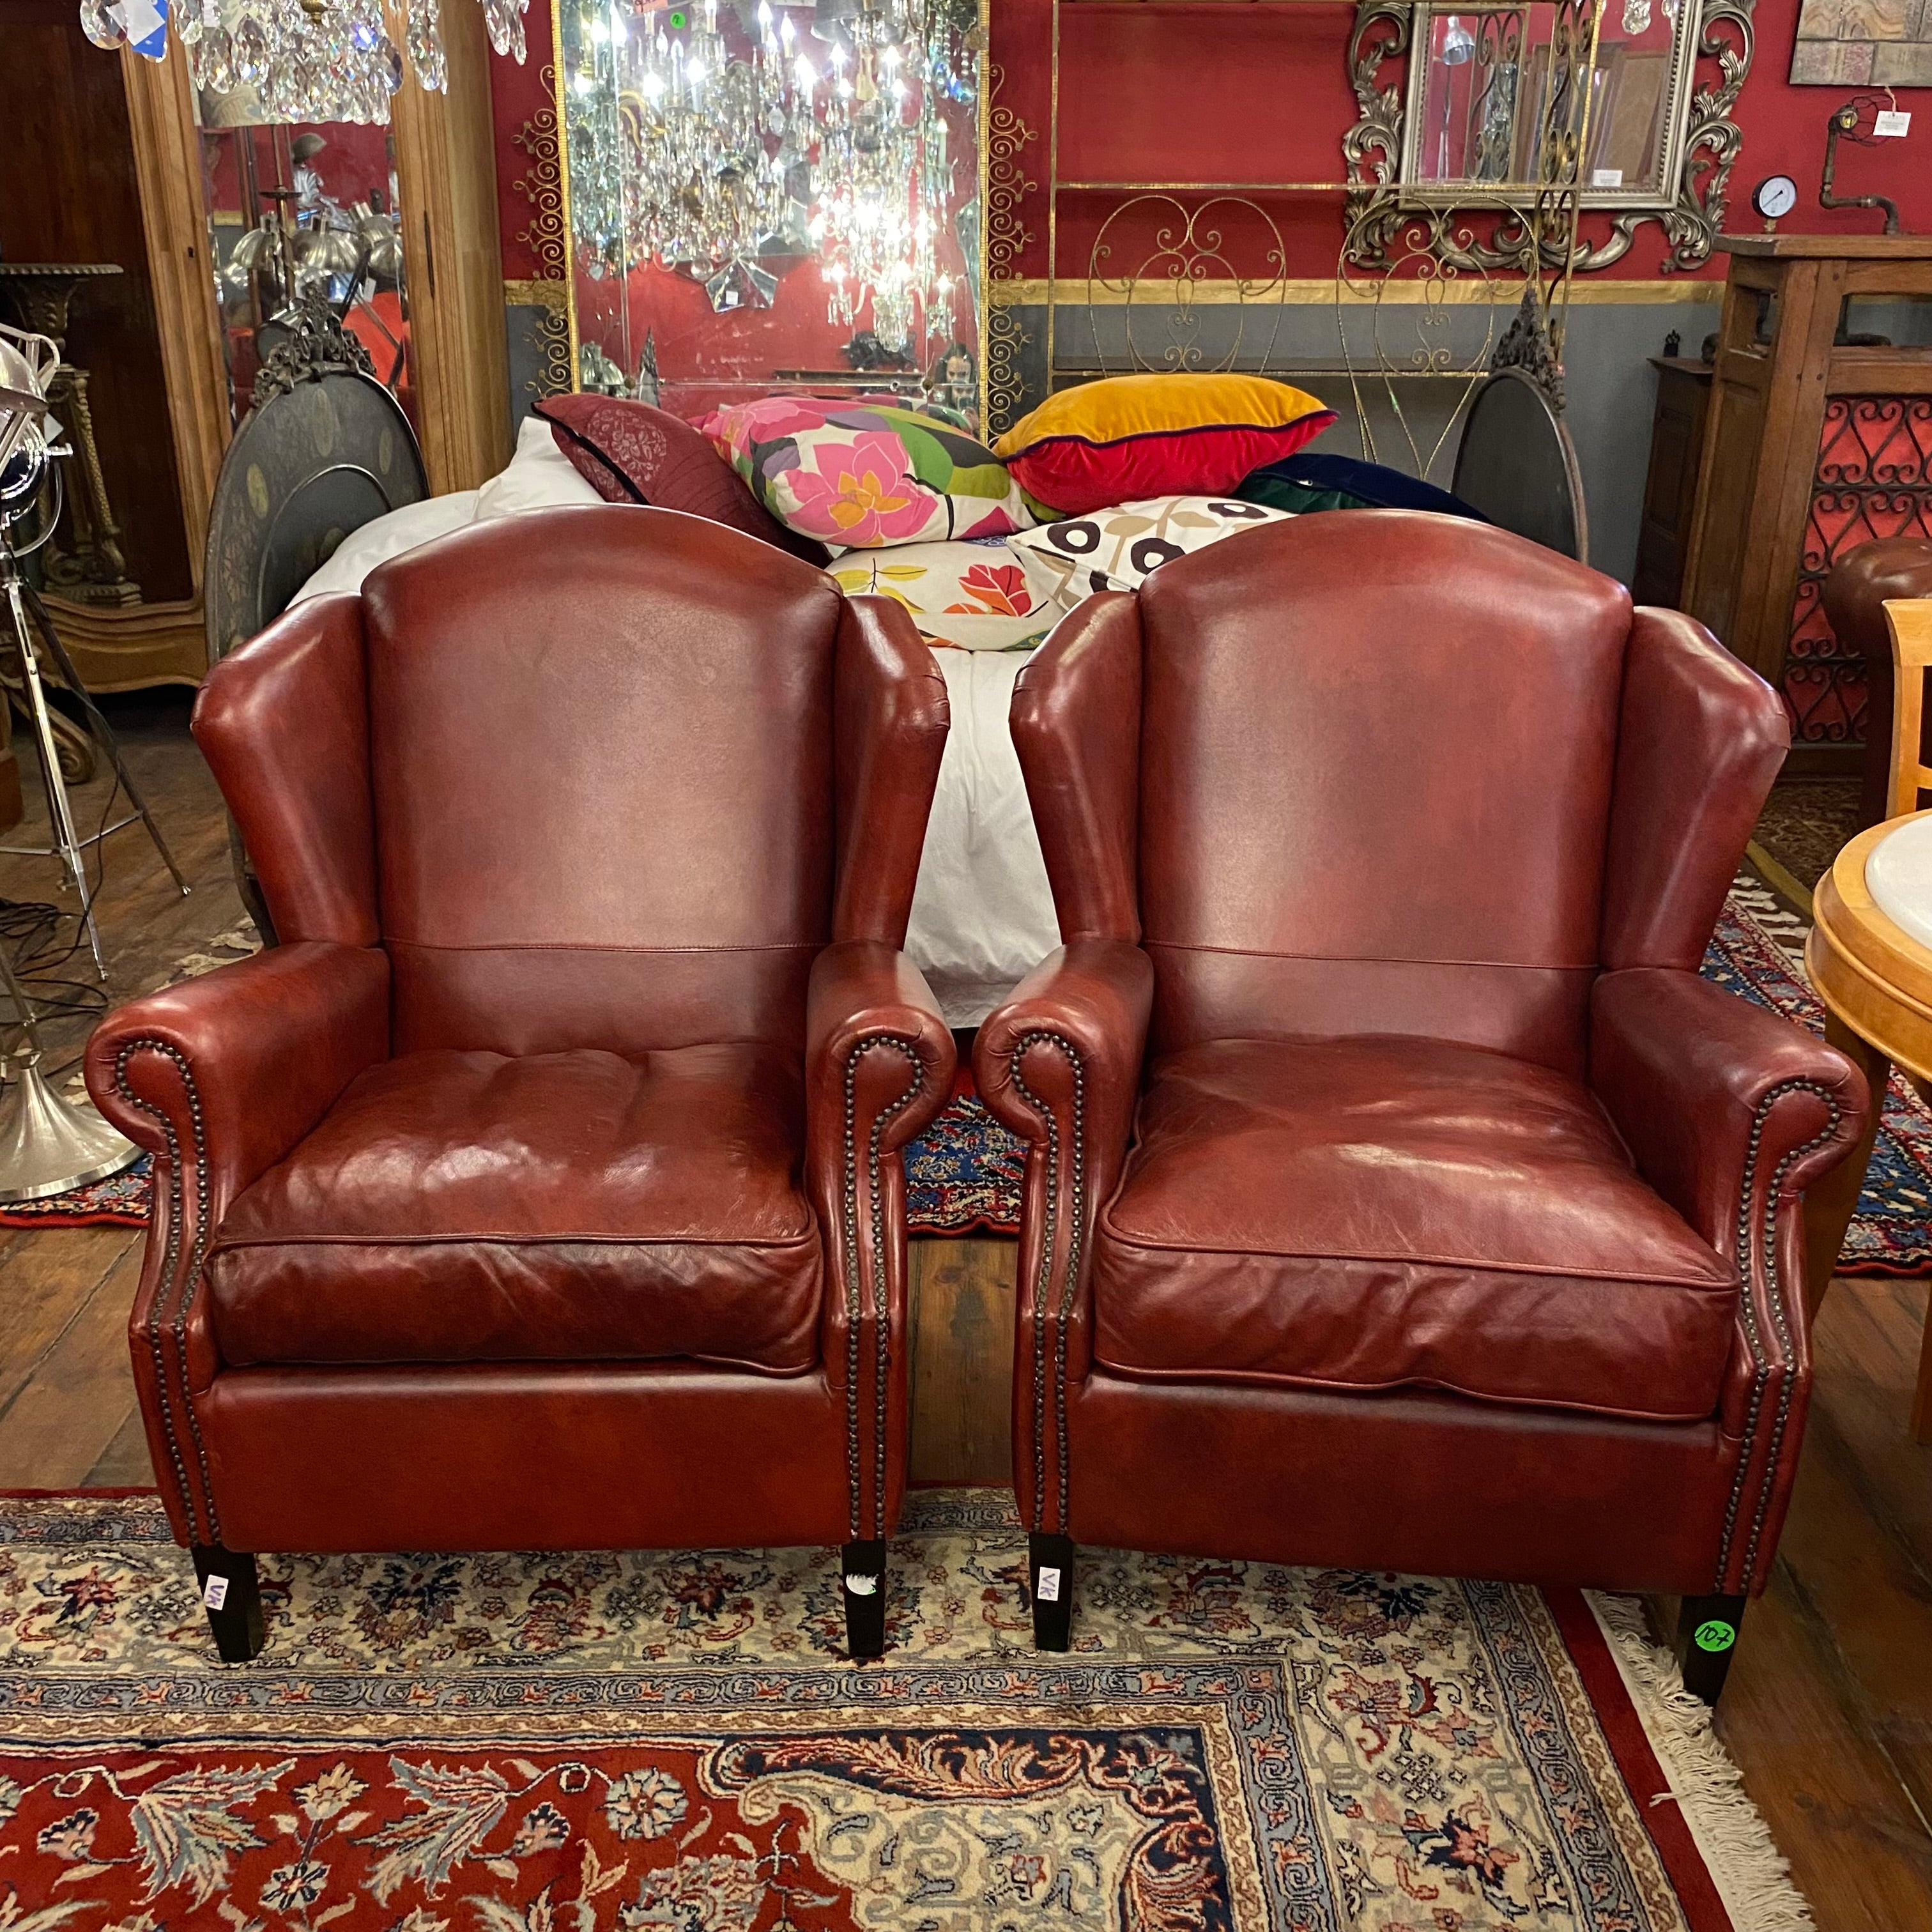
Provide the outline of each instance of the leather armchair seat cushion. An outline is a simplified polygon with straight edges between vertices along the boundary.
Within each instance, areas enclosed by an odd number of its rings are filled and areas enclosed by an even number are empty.
[[[1598,1102],[1568,1075],[1486,1049],[1425,1039],[1356,1038],[1202,1042],[1156,1061],[1141,1103],[1136,1143],[1119,1189],[1097,1224],[1093,1274],[1096,1359],[1124,1375],[1369,1390],[1420,1384],[1498,1401],[1667,1420],[1707,1417],[1716,1409],[1738,1298],[1733,1270],[1641,1180]]]
[[[795,1053],[736,1041],[624,1056],[592,1050],[512,1058],[488,1052],[418,1052],[377,1066],[352,1081],[311,1135],[237,1198],[219,1231],[209,1264],[212,1318],[223,1360],[232,1365],[690,1358],[774,1372],[802,1372],[818,1361],[822,1244],[799,1180],[804,1126],[802,1070]]]

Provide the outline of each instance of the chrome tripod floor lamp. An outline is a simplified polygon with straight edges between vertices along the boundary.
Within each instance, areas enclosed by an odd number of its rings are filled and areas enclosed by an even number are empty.
[[[0,1016],[0,1025],[20,1029],[25,1040],[1,1063],[8,1082],[0,1091],[0,1205],[20,1204],[52,1197],[118,1174],[137,1161],[140,1150],[105,1121],[88,1101],[69,1102],[53,1089],[41,1069],[41,1045],[31,1004],[3,949],[0,949],[0,990],[13,1010]]]
[[[67,880],[79,900],[80,915],[100,979],[108,976],[87,872],[87,851],[139,819],[181,891],[189,890],[118,750],[114,736],[75,670],[44,604],[22,572],[21,562],[50,540],[59,518],[62,484],[53,459],[69,452],[56,446],[62,430],[47,415],[46,389],[59,364],[59,349],[50,338],[0,324],[0,579],[19,652],[27,710],[34,732],[53,844],[47,847],[0,846],[0,852],[60,858]],[[81,836],[60,768],[43,663],[44,656],[85,714],[89,734],[112,764],[132,808],[125,817]],[[28,538],[22,532],[37,518],[39,531]]]
[[[182,890],[188,890],[122,762],[113,736],[80,682],[38,597],[22,576],[20,560],[48,540],[59,514],[59,471],[51,469],[54,501],[37,538],[19,544],[16,535],[40,506],[60,432],[47,418],[46,392],[60,356],[51,340],[0,325],[0,580],[19,650],[26,702],[34,728],[55,844],[50,848],[0,848],[39,856],[58,856],[79,897],[81,916],[100,977],[106,977],[86,868],[86,850],[140,816]],[[51,1087],[40,1068],[41,1042],[30,998],[0,946],[0,990],[11,1011],[0,1012],[0,1043],[21,1034],[24,1043],[0,1061],[0,1205],[44,1198],[120,1172],[138,1159],[138,1150],[103,1120],[90,1104],[68,1102]],[[86,712],[91,733],[112,762],[135,810],[128,818],[84,839],[79,836],[61,772],[40,661],[43,650]]]

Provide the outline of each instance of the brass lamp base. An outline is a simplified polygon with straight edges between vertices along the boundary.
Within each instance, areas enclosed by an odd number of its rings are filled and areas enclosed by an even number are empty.
[[[40,1052],[29,1047],[15,1054],[4,1067],[10,1077],[0,1098],[0,1205],[44,1199],[122,1172],[137,1161],[140,1150],[106,1122],[90,1102],[70,1103],[53,1090],[40,1069]]]

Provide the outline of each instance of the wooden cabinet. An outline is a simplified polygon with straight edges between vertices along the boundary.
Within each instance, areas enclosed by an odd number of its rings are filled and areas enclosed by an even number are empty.
[[[1932,236],[1766,235],[1719,238],[1730,261],[1684,575],[1682,606],[1782,692],[1794,721],[1793,770],[1854,772],[1862,761],[1862,662],[1837,648],[1822,617],[1819,593],[1833,558],[1861,541],[1932,526],[1932,346],[1912,339],[1932,298]],[[1860,344],[1859,310],[1917,317],[1895,346]]]
[[[116,262],[124,272],[110,292],[77,304],[69,356],[96,374],[96,418],[108,491],[125,526],[140,601],[118,605],[49,599],[84,681],[100,692],[199,680],[206,670],[202,584],[208,503],[234,421],[249,399],[232,394],[216,292],[217,256],[204,188],[204,138],[184,50],[176,44],[162,62],[97,50],[82,35],[72,0],[0,0],[0,256],[13,261]],[[410,75],[394,100],[393,134],[416,424],[433,490],[441,493],[478,485],[508,461],[511,439],[486,28],[480,8],[468,4],[444,9],[448,91],[426,94]]]
[[[1650,454],[1632,591],[1638,604],[1676,608],[1682,596],[1684,560],[1694,510],[1713,372],[1711,364],[1678,356],[1649,358],[1658,378]]]

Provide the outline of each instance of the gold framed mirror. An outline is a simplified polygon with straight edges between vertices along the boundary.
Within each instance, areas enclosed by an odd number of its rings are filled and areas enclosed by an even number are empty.
[[[690,418],[722,404],[789,390],[920,395],[952,407],[978,431],[986,308],[983,270],[988,0],[553,0],[572,387],[640,398]]]
[[[1352,176],[1388,196],[1388,213],[1430,214],[1447,237],[1438,252],[1493,267],[1521,260],[1527,229],[1521,217],[1542,186],[1558,179],[1584,212],[1610,217],[1608,235],[1574,241],[1574,268],[1606,268],[1629,250],[1641,223],[1659,222],[1669,244],[1664,271],[1695,268],[1708,258],[1724,218],[1729,182],[1742,136],[1731,115],[1754,58],[1753,0],[1526,0],[1472,5],[1445,0],[1359,0],[1348,66],[1361,117],[1343,140]],[[1504,214],[1504,228],[1492,241],[1448,218],[1461,210]],[[1356,262],[1378,266],[1386,225],[1370,224]],[[1544,151],[1552,137],[1570,145],[1554,157]]]
[[[1544,178],[1551,91],[1563,84],[1562,20],[1551,0],[1472,8],[1445,0],[1417,0],[1404,120],[1401,182],[1410,196],[1430,203],[1532,186]],[[1585,207],[1662,208],[1673,202],[1693,68],[1697,8],[1674,0],[1621,0],[1599,12],[1586,149],[1580,158],[1579,189]]]

